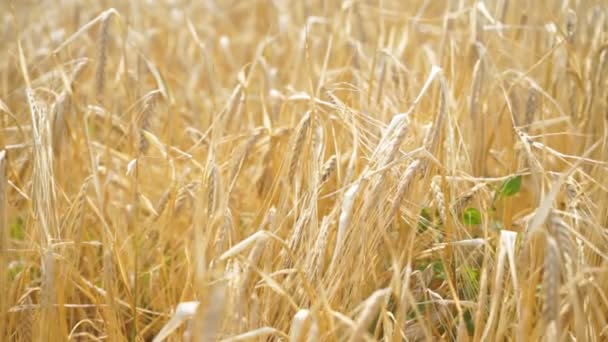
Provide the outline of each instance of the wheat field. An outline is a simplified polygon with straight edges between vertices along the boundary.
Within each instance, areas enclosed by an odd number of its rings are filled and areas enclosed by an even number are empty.
[[[178,0],[1,0],[0,9],[0,341],[607,341],[608,337],[608,6],[607,0],[406,0],[210,0],[194,1]]]

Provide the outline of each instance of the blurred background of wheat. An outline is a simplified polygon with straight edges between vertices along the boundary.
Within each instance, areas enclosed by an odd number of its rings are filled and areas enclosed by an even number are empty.
[[[177,340],[401,341],[436,340],[598,341],[608,339],[608,5],[606,1],[435,0],[185,1],[142,1],[2,0],[0,12],[0,341]]]

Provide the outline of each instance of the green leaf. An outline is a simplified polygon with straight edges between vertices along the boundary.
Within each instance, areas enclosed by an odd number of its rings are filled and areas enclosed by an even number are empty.
[[[464,224],[469,225],[477,225],[481,223],[481,214],[477,209],[473,208],[467,208],[463,213],[463,220]]]
[[[445,280],[446,278],[445,270],[444,269],[443,264],[441,261],[437,261],[432,264],[432,268],[435,275],[437,279],[441,280]]]
[[[475,330],[474,319],[472,314],[470,310],[465,310],[463,314],[463,316],[467,329],[469,335],[473,335]]]
[[[520,191],[521,186],[522,182],[522,178],[521,175],[517,175],[519,176],[512,177],[505,181],[502,185],[499,191],[500,194],[504,196],[512,196],[518,192]]]
[[[10,236],[11,238],[17,240],[24,240],[25,236],[23,219],[21,217],[17,217],[15,221],[9,225]]]
[[[477,294],[479,289],[480,273],[479,269],[471,266],[464,266],[464,287],[468,290],[465,292]]]

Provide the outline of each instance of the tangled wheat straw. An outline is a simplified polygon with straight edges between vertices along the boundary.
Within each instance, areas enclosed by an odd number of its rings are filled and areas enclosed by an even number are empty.
[[[605,0],[449,0],[169,1],[0,0],[0,340],[219,341],[451,341],[599,341],[608,340],[608,6]]]

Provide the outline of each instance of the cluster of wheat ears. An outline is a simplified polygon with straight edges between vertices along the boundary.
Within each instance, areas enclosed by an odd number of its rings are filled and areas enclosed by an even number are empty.
[[[608,3],[604,0],[527,1],[523,0],[353,0],[147,1],[2,0],[0,12],[0,341],[126,340],[269,341],[506,341],[608,341]]]

